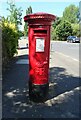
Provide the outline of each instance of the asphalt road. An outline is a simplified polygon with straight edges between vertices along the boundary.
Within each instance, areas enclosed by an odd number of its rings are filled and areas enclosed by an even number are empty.
[[[56,63],[52,61],[51,64],[54,65],[52,64],[57,65],[61,65],[62,66],[63,64],[64,68],[67,68],[69,74],[73,74],[75,76],[79,77],[79,73],[80,69],[79,70],[80,66],[80,62],[81,62],[79,58],[80,58],[79,55],[79,45],[80,47],[79,43],[74,43],[60,42],[53,42],[51,43],[51,47],[52,55],[53,59],[57,59],[55,61],[59,63]],[[54,55],[52,54],[55,54],[55,57],[53,57]]]
[[[51,42],[51,47],[52,51],[54,51],[64,54],[64,55],[70,57],[68,58],[76,59],[74,60],[79,61],[79,52],[80,44],[78,43],[68,43],[65,41],[61,42]]]
[[[78,54],[78,44],[68,44],[63,42],[53,42],[52,50],[51,50],[50,54],[50,59],[49,78],[49,90],[48,99],[43,103],[35,103],[29,100],[28,89],[29,91],[28,84],[29,75],[28,73],[29,69],[28,54],[28,50],[25,48],[18,50],[18,55],[12,60],[8,66],[6,71],[3,74],[3,106],[3,110],[2,114],[3,118],[79,118],[81,114],[80,115],[80,110],[81,106],[80,99],[81,95],[79,91],[80,91],[80,87],[81,85],[79,75],[79,66],[78,55],[75,55],[76,54],[71,55],[70,49],[74,51],[76,50],[76,53]],[[66,49],[67,47],[67,51]],[[69,52],[68,50],[69,48]]]

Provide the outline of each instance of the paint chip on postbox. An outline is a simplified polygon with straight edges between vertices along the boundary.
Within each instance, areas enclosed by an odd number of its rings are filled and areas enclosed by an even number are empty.
[[[36,52],[44,52],[44,42],[45,42],[44,38],[36,38]]]

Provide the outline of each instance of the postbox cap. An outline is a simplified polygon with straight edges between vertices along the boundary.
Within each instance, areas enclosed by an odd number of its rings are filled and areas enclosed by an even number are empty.
[[[43,13],[37,12],[39,13],[29,14],[24,17],[24,21],[29,23],[30,24],[34,24],[38,23],[42,24],[46,22],[49,22],[51,25],[51,22],[55,20],[56,18],[56,16],[48,13],[45,13],[41,12]],[[46,23],[46,24],[47,24],[48,23]]]

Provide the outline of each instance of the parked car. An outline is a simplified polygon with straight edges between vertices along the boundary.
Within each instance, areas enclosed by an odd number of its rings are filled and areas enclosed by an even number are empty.
[[[76,42],[80,43],[80,38],[76,36],[68,36],[67,38],[67,42],[76,43]]]

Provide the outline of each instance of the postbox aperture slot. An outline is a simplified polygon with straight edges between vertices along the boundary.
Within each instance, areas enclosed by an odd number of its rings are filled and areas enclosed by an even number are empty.
[[[47,34],[47,30],[34,30],[34,33],[37,34],[37,33],[39,34],[43,33],[41,34]]]
[[[44,52],[45,44],[45,38],[41,38],[40,36],[40,38],[36,38],[36,52]]]

